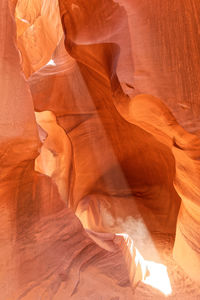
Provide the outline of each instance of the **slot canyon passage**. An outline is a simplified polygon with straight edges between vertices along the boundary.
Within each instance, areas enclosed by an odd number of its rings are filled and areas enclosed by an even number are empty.
[[[0,300],[95,300],[168,299],[200,299],[200,100],[200,1],[196,0],[0,0],[0,9],[0,199]]]

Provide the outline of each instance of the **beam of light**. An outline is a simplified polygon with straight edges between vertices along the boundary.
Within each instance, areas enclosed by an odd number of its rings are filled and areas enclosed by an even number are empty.
[[[123,238],[127,247],[122,246],[122,251],[128,268],[130,281],[133,287],[134,287],[136,283],[142,279],[143,283],[152,287],[158,290],[167,297],[172,293],[171,285],[166,266],[162,264],[151,261],[145,260],[140,253],[137,248],[136,248],[132,239],[128,234],[124,233],[118,233],[115,235],[119,238]]]
[[[157,250],[151,235],[137,207],[135,202],[135,213],[137,217],[127,216],[125,220],[118,218],[114,218],[104,205],[104,197],[101,195],[89,195],[80,201],[76,213],[85,228],[91,229],[89,223],[91,216],[95,216],[96,228],[102,221],[103,228],[115,232],[116,237],[118,237],[120,242],[120,236],[124,239],[125,243],[122,250],[129,274],[130,281],[133,288],[142,278],[142,282],[153,287],[158,290],[166,296],[171,294],[172,290],[170,280],[168,276],[167,269],[163,264],[157,263],[149,260],[160,261],[160,256]],[[108,138],[105,138],[105,143],[106,147],[112,154],[112,158],[118,168],[117,170],[121,176],[121,180],[128,191],[129,186],[122,169],[118,161],[111,144]],[[102,134],[106,134],[103,125],[101,126]],[[99,161],[99,170],[101,167],[101,161]],[[95,149],[96,145],[94,145],[94,156],[95,154]],[[96,157],[98,162],[99,157]],[[99,123],[101,124],[101,119]]]
[[[165,295],[168,296],[172,293],[172,290],[170,280],[168,275],[167,268],[165,265],[153,262],[154,261],[146,261],[148,270],[149,272],[148,276],[144,279],[143,280],[142,282],[153,287],[154,288],[158,290]]]
[[[152,260],[159,260],[159,254],[149,231],[135,202],[135,214],[137,218],[128,215],[125,220],[120,218],[114,218],[104,205],[104,203],[106,196],[99,194],[92,194],[88,195],[80,201],[76,213],[85,228],[92,229],[94,225],[101,230],[101,226],[103,223],[103,228],[109,230],[116,232],[125,232],[117,234],[119,245],[121,241],[120,236],[124,239],[125,243],[122,242],[124,256],[127,267],[129,273],[130,281],[133,287],[142,278],[143,283],[152,286],[167,296],[171,294],[172,292],[170,281],[168,275],[166,266],[152,261],[145,260],[144,258]],[[116,169],[120,176],[122,186],[123,186],[130,190],[130,188],[114,150],[112,144],[108,138],[101,120],[99,119],[98,125],[105,140],[105,149],[110,152],[109,157],[112,157],[112,164],[119,167]],[[78,77],[81,88],[87,96],[88,101],[95,111],[96,109],[93,103],[93,100],[78,68],[73,71]],[[51,59],[46,66],[53,66],[54,72],[56,74],[64,70],[62,68],[66,61],[64,58],[60,63],[60,69],[56,69],[58,68],[57,60]],[[92,145],[91,152],[93,150],[99,170],[102,168],[102,157],[97,156],[95,150],[97,145],[93,142]],[[90,228],[89,222],[92,215],[95,224]],[[102,169],[102,174],[108,170],[111,166],[108,165],[107,169]],[[88,130],[91,135],[92,133],[88,123]],[[117,195],[116,197],[109,195],[117,201]],[[78,113],[82,114],[80,106]],[[132,204],[135,198],[131,196]],[[77,100],[77,107],[79,107],[79,103]],[[85,128],[87,129],[87,123],[85,123]],[[74,66],[74,61],[72,61],[72,66]]]

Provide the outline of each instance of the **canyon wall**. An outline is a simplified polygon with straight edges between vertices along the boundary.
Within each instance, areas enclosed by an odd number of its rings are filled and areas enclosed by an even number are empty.
[[[1,47],[0,52],[0,84],[1,104],[0,117],[1,171],[0,175],[1,213],[1,294],[4,300],[31,299],[96,299],[148,299],[164,299],[164,295],[171,294],[171,299],[195,299],[199,294],[200,243],[199,162],[200,150],[199,127],[199,70],[200,47],[198,35],[200,5],[194,0],[163,1],[159,0],[134,1],[124,0],[109,1],[99,0],[84,1],[80,0],[39,1],[35,0],[2,0],[0,6],[1,21],[0,26]],[[167,260],[173,255],[167,270],[172,277],[168,279],[163,257],[169,237],[171,242]],[[177,274],[181,274],[182,288],[176,286]],[[163,285],[166,280],[167,292],[158,287]],[[172,274],[172,265],[179,269],[176,274]],[[184,288],[188,286],[188,280],[193,289]]]

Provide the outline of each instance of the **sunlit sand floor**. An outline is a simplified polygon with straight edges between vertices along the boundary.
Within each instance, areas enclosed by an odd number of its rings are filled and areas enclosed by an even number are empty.
[[[157,233],[153,235],[153,240],[157,250],[159,254],[163,265],[167,267],[168,276],[171,284],[171,295],[166,296],[161,292],[157,289],[147,284],[140,282],[135,290],[134,294],[134,298],[138,300],[155,299],[173,299],[180,300],[184,299],[189,300],[200,300],[200,287],[188,277],[186,273],[179,267],[173,259],[172,254],[173,245],[174,241],[174,237],[175,236]],[[158,280],[160,279],[158,276]],[[159,282],[157,285],[159,286]]]

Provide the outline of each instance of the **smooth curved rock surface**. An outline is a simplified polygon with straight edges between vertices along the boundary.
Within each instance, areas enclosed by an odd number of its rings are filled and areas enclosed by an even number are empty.
[[[44,131],[40,129],[40,141],[34,113],[32,99],[28,85],[24,77],[20,63],[19,53],[16,46],[16,26],[8,2],[3,0],[0,5],[0,9],[4,22],[0,24],[0,35],[4,43],[0,50],[0,89],[2,102],[0,118],[1,169],[0,184],[1,203],[0,207],[1,217],[1,227],[0,254],[1,268],[0,273],[1,281],[0,286],[1,298],[5,300],[25,299],[29,300],[46,299],[62,300],[67,299],[96,299],[100,297],[105,300],[117,297],[124,300],[132,297],[134,285],[145,275],[146,269],[144,264],[144,274],[140,273],[135,280],[134,275],[142,261],[132,259],[132,273],[130,273],[121,248],[114,240],[114,235],[107,236],[107,242],[112,246],[107,250],[104,246],[104,234],[101,238],[101,248],[92,240],[83,228],[80,222],[71,210],[67,209],[65,203],[61,200],[56,186],[49,177],[34,171],[34,160],[38,156],[42,140],[46,135]],[[51,135],[46,145],[51,148]],[[53,121],[51,125],[56,131]],[[57,142],[57,149],[59,154],[59,146]],[[7,32],[3,29],[5,24]]]
[[[120,115],[112,102],[130,101],[121,88],[113,66],[117,64],[118,46],[112,43],[99,43],[103,38],[100,31],[98,38],[98,44],[95,44],[97,37],[91,34],[92,29],[83,23],[87,21],[83,18],[82,22],[83,34],[79,37],[79,32],[68,31],[66,42],[66,46],[69,52],[75,60],[71,59],[60,50],[55,53],[54,64],[45,66],[30,78],[29,82],[34,101],[36,111],[51,110],[56,114],[59,124],[64,128],[72,143],[73,151],[73,160],[75,177],[69,201],[70,207],[76,210],[79,215],[86,209],[88,213],[89,227],[96,230],[103,230],[111,225],[103,224],[101,218],[101,209],[107,210],[111,213],[115,220],[129,216],[142,217],[149,230],[154,230],[158,227],[165,231],[173,232],[180,201],[173,187],[174,165],[173,157],[168,149],[143,130],[136,126],[125,121]],[[59,90],[61,105],[57,107],[57,90]],[[84,12],[79,9],[75,18],[80,19]],[[70,5],[63,8],[61,3],[61,17],[66,8],[71,10]],[[114,7],[119,14],[122,10],[119,6],[113,3]],[[101,13],[105,13],[107,6],[97,5],[102,9]],[[73,44],[72,39],[81,43],[80,45]],[[79,98],[79,87],[84,94]],[[116,22],[115,13],[110,22]],[[63,25],[70,27],[70,21]],[[87,12],[92,16],[88,6]],[[73,19],[73,24],[76,24],[76,19]],[[69,16],[73,18],[73,13]]]
[[[187,129],[192,131],[199,127],[199,96],[200,92],[199,87],[199,66],[200,56],[199,25],[200,3],[195,0],[179,0],[175,1],[149,0],[144,1],[116,0],[126,11],[128,16],[129,31],[132,49],[132,57],[134,68],[133,82],[130,82],[135,88],[140,93],[150,94],[163,100],[173,112],[179,123]]]
[[[132,99],[129,109],[130,109],[129,115],[130,121],[134,122],[136,120],[141,127],[151,132],[156,138],[160,140],[171,148],[176,162],[176,176],[174,183],[176,189],[182,200],[181,206],[177,223],[176,236],[174,248],[174,258],[193,279],[199,283],[200,252],[199,250],[200,242],[199,233],[200,223],[199,182],[199,170],[200,140],[197,135],[189,133],[182,128],[168,109],[163,104],[160,99],[147,95],[139,95]]]
[[[103,123],[103,130],[105,131],[105,135],[113,149],[117,148],[111,156],[106,160],[104,150],[104,160],[110,162],[112,156],[116,156],[118,162],[133,195],[135,191],[131,190],[131,183],[137,182],[137,177],[130,177],[129,166],[132,171],[137,170],[133,168],[130,161],[124,166],[124,159],[122,155],[123,152],[119,145],[121,140],[122,147],[126,154],[126,160],[131,148],[133,150],[132,142],[134,134],[132,136],[133,126],[127,123],[121,118],[116,109],[129,121],[133,117],[128,115],[130,110],[125,107],[129,107],[129,101],[120,86],[117,74],[117,61],[119,54],[119,45],[123,47],[117,39],[115,35],[116,29],[115,30],[116,21],[115,17],[117,12],[126,15],[122,6],[117,6],[115,2],[111,2],[106,6],[101,2],[92,1],[95,5],[82,6],[81,2],[77,2],[75,5],[69,1],[60,1],[62,22],[63,24],[65,33],[67,33],[65,44],[66,48],[70,54],[77,62],[81,74],[86,83],[86,85],[95,107],[98,112],[98,118],[94,121],[90,117],[89,131],[86,136],[92,135],[91,128],[95,128],[95,136],[97,133],[96,128],[100,128]],[[168,133],[163,135],[161,129],[161,134],[157,132],[154,136],[165,145],[166,145],[169,150],[173,142],[173,135],[176,130],[178,125],[171,131],[172,125],[168,126],[167,123],[174,122],[174,117],[168,113],[166,117],[165,115],[166,110],[162,104],[156,113],[164,113],[164,121],[162,116],[160,121],[157,114],[157,121],[155,122],[162,123],[162,121],[167,128]],[[99,191],[95,193],[92,191],[92,196],[88,195],[88,189],[86,192],[87,196],[78,196],[79,199],[84,198],[83,205],[85,206],[79,208],[81,212],[87,207],[87,209],[92,211],[88,218],[91,223],[91,216],[95,218],[94,222],[98,223],[98,227],[102,228],[102,221],[98,219],[98,214],[99,215],[96,203],[98,203],[98,199],[106,198],[105,202],[108,201],[109,197],[102,197]],[[173,82],[172,69],[166,69],[168,64],[174,66],[178,65],[172,62],[169,64],[171,57],[169,52],[166,53],[166,60],[162,61],[164,69],[167,71],[165,76],[169,76],[166,82],[174,93],[175,87],[177,92],[176,98],[178,102],[180,98],[183,100],[183,89],[174,85],[176,81]],[[162,81],[163,76],[159,73],[161,69],[159,64],[159,69],[156,75],[157,79],[151,81],[154,85],[157,84],[157,92],[152,90],[149,79],[153,78],[152,76],[144,77],[142,90],[148,89],[149,92],[159,95],[166,90],[165,86]],[[149,73],[149,69],[153,70],[152,65],[155,56],[153,52],[152,52],[147,59],[141,56],[146,54],[140,51],[141,47],[139,43],[138,51],[134,52],[140,59],[138,59],[135,66],[137,75],[137,63],[140,62],[144,63],[146,60],[146,65],[140,65],[140,68]],[[144,16],[147,10],[145,10],[145,5],[137,3],[132,5],[128,2],[124,2],[120,1],[120,4],[125,5],[125,8],[129,7],[128,20],[131,21],[131,19],[136,22],[141,21],[130,14],[132,9],[133,12],[133,8],[137,8],[137,12],[142,12],[142,18]],[[108,31],[105,33],[106,22],[102,23],[102,15],[106,21],[106,15],[110,8],[113,12],[109,19],[108,23],[111,22],[114,29],[112,33]],[[77,150],[74,146],[75,164],[75,172],[79,173],[78,169],[83,161],[83,156],[80,160],[76,168],[76,162],[80,151],[78,146]],[[179,6],[180,3],[175,3],[175,9],[179,8],[179,14],[181,15],[183,11],[189,8],[190,4],[188,3],[181,8]],[[166,40],[156,48],[156,55],[166,49]],[[180,141],[184,143],[183,129],[179,127],[176,135]],[[84,140],[86,147],[86,151],[81,147],[83,152],[88,153],[94,153],[88,147],[89,143],[88,138]],[[146,129],[150,133],[155,133],[155,127],[159,124],[154,124],[151,119],[150,125],[154,127]],[[169,106],[171,100],[170,98],[169,87],[165,96]],[[81,137],[83,136],[87,122],[84,120],[81,125],[82,130]],[[111,183],[116,182],[123,182],[122,175],[118,181],[111,176]],[[104,149],[108,149],[108,144],[105,145],[106,141],[97,148]],[[153,9],[156,5],[156,1],[147,4],[147,6]],[[158,6],[158,10],[155,9],[156,17],[160,16],[160,6]],[[116,194],[112,195],[113,187],[105,193],[116,197]],[[180,120],[179,110],[171,105]],[[136,161],[138,161],[137,154],[132,151],[131,157],[135,157]],[[64,127],[69,122],[61,120],[60,124]],[[135,134],[137,141],[137,147],[139,144],[139,136],[135,130]],[[138,33],[141,27],[143,33],[148,28],[142,25],[139,28]],[[183,60],[178,55],[175,55],[175,60],[179,61]],[[88,173],[88,165],[84,165],[83,170],[87,169],[87,178],[89,178]],[[179,34],[178,37],[177,42],[184,42]],[[70,132],[73,146],[74,134],[73,136],[73,130]],[[100,141],[99,137],[92,142],[93,145]],[[161,28],[161,32],[163,32],[162,28],[158,22],[156,29],[157,30]],[[129,149],[125,149],[126,141],[129,141]],[[183,21],[180,17],[178,24],[180,28]],[[150,158],[153,159],[153,156],[149,150],[147,150]],[[185,63],[190,65],[194,62],[186,60]],[[121,217],[120,213],[115,211],[115,217],[117,216]],[[190,92],[191,87],[187,84],[188,92],[192,95]],[[36,105],[36,109],[41,110],[40,104]],[[198,6],[192,6],[193,10],[198,10]],[[191,20],[191,15],[187,14],[187,20]],[[76,204],[76,193],[73,197],[73,200]],[[152,15],[149,13],[150,22],[152,22]],[[99,183],[94,186],[98,191]],[[115,134],[114,127],[118,129],[117,134]],[[93,7],[95,6],[96,15],[93,12]],[[151,51],[155,50],[152,46],[150,43]],[[121,172],[115,169],[114,169],[116,174]],[[34,95],[34,90],[32,87],[32,91],[35,98],[37,93]],[[98,151],[95,149],[95,156],[97,156]],[[90,26],[88,26],[88,17],[90,20]],[[191,28],[195,28],[194,21]],[[142,81],[138,79],[138,84],[142,83]],[[142,158],[144,167],[145,158]],[[154,196],[155,205],[157,208],[157,204]],[[109,203],[106,208],[104,204],[104,209],[108,209]],[[169,10],[167,5],[165,13]],[[144,106],[147,112],[148,112],[148,107]],[[121,26],[122,22],[119,22],[119,28]],[[194,112],[191,108],[191,112],[194,116]],[[193,101],[190,96],[190,103]],[[178,161],[179,157],[174,157]],[[146,181],[144,185],[149,185]],[[120,207],[119,202],[116,207]],[[114,209],[112,204],[110,209]],[[146,140],[143,136],[142,141]],[[118,21],[121,19],[118,15]],[[163,165],[160,169],[163,171]],[[141,183],[142,179],[140,178],[139,182]],[[79,188],[79,193],[81,193],[81,189]],[[174,21],[173,26],[177,23]],[[153,205],[150,201],[151,208]],[[92,30],[96,26],[95,31]],[[112,128],[112,124],[116,125]],[[172,139],[170,142],[170,139],[172,134]],[[143,144],[141,148],[145,148]],[[94,167],[94,163],[90,164]],[[94,174],[94,170],[93,168],[92,174]],[[126,190],[126,188],[122,188],[122,190]],[[95,202],[95,194],[97,199]],[[188,115],[191,119],[191,114]],[[155,17],[154,23],[157,19]],[[159,57],[156,58],[158,62]],[[153,175],[157,178],[159,176]],[[162,153],[161,150],[157,151]],[[99,22],[96,22],[98,18]],[[178,49],[175,43],[175,47]],[[102,189],[100,184],[100,190]],[[118,193],[120,194],[120,188]],[[171,16],[173,19],[173,14]],[[140,133],[142,137],[141,130]]]
[[[199,137],[199,40],[198,33],[200,4],[194,0],[163,1],[159,0],[136,1],[124,0],[107,1],[101,0],[81,1],[62,0],[56,1],[2,0],[0,7],[1,20],[0,27],[1,46],[0,51],[0,92],[2,101],[0,116],[0,146],[1,159],[0,190],[1,234],[0,247],[1,275],[0,292],[3,300],[32,299],[95,299],[163,299],[167,296],[171,299],[199,299],[200,240],[199,165],[200,142]],[[178,267],[177,263],[184,269],[186,273]]]
[[[36,121],[41,127],[46,132],[47,136],[45,139],[41,149],[40,154],[35,161],[35,170],[50,177],[56,183],[61,198],[63,202],[67,203],[69,196],[69,192],[72,179],[72,174],[73,170],[72,163],[72,148],[71,143],[69,139],[62,128],[57,125],[55,116],[51,111],[45,111],[41,113],[36,113]]]
[[[45,1],[40,1],[36,0],[32,1],[26,0],[18,0],[16,8],[17,32],[18,37],[17,40],[17,44],[21,54],[22,64],[23,70],[26,77],[29,77],[31,74],[39,69],[49,61],[59,41],[62,36],[62,29],[60,19],[59,8],[57,0]]]

